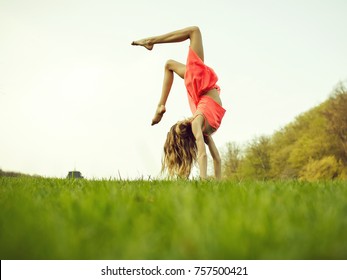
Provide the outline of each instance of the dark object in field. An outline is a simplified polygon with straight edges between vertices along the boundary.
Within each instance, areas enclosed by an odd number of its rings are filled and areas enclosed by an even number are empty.
[[[79,179],[83,179],[83,177],[81,173],[82,172],[76,171],[69,171],[68,176],[67,174],[67,178]]]

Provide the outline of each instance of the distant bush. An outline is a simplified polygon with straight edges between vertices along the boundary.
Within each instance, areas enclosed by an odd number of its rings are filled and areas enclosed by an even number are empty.
[[[329,180],[338,178],[343,176],[343,165],[340,160],[338,162],[334,156],[328,156],[318,160],[311,160],[300,172],[300,179],[308,181]]]
[[[26,177],[30,177],[30,175],[24,174],[17,172],[7,171],[3,171],[1,168],[0,170],[0,177],[21,177],[25,176]]]

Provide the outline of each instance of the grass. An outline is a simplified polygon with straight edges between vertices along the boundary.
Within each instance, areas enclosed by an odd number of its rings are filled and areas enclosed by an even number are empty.
[[[292,181],[284,182],[246,182],[154,181],[102,181],[32,178],[0,178],[0,259],[7,259],[347,259],[347,182],[332,182],[308,183]]]

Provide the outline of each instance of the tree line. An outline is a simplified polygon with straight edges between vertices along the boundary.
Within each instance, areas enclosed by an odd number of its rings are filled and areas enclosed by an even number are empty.
[[[0,177],[18,177],[27,176],[23,174],[22,173],[9,171],[3,171],[1,168],[0,170]]]
[[[243,179],[257,179],[261,180],[282,179],[295,179],[311,181],[335,179],[347,179],[347,89],[343,83],[339,83],[335,88],[333,92],[325,102],[300,115],[292,122],[270,136],[261,136],[254,139],[243,147],[235,143],[228,142],[223,156],[223,173],[226,178],[242,180]]]

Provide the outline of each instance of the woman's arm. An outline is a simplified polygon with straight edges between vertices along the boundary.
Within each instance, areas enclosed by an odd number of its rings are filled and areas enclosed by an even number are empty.
[[[213,159],[215,176],[216,179],[219,180],[221,179],[221,159],[217,148],[211,136],[206,136],[208,137],[205,137],[206,144],[208,145],[209,149],[210,152]]]
[[[198,152],[197,157],[197,159],[200,171],[200,178],[202,179],[206,179],[207,177],[207,157],[206,150],[203,133],[202,132],[202,126],[204,122],[204,117],[201,115],[197,115],[192,122],[192,131],[194,135],[196,142]]]

